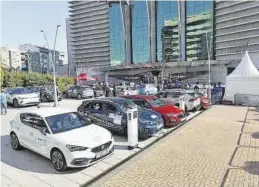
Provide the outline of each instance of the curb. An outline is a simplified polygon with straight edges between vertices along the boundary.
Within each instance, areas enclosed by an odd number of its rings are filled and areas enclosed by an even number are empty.
[[[184,121],[184,122],[177,126],[171,131],[164,134],[163,136],[159,137],[151,143],[141,149],[140,151],[136,152],[120,162],[116,164],[107,170],[93,178],[85,183],[79,186],[82,187],[87,187],[101,178],[106,175],[113,170],[114,170],[125,163],[132,158],[137,155],[141,153],[145,150],[150,147],[157,142],[162,139],[166,137],[173,132],[177,130],[185,124],[195,118],[207,111],[211,109],[212,107],[212,106],[207,109],[202,111],[198,114],[194,116],[188,120]]]

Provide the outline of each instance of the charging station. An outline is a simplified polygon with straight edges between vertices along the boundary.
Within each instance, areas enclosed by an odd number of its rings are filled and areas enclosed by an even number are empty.
[[[128,149],[133,149],[138,146],[138,111],[137,107],[135,107],[127,110],[127,128],[128,144]]]

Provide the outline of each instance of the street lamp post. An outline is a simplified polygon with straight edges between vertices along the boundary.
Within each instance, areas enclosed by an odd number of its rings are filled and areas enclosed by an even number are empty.
[[[56,30],[54,44],[54,52],[52,58],[53,74],[54,91],[54,107],[57,107],[57,96],[56,81],[55,65],[56,64],[55,51],[56,41],[57,37],[58,29],[61,25],[57,25]],[[43,33],[43,34],[48,47],[49,53],[49,59],[51,59],[51,52],[48,41],[45,34],[43,30],[40,31]]]
[[[208,40],[208,35],[206,32],[206,40],[207,46],[208,62],[208,72],[209,74],[208,85],[209,83],[208,88],[208,96],[210,104],[211,104],[211,56],[210,58],[211,51],[212,39],[212,35],[210,38],[210,44]]]

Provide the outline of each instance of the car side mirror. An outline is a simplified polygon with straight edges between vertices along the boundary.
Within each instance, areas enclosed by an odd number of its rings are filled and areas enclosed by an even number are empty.
[[[46,135],[48,132],[47,128],[45,127],[40,127],[39,131],[44,135]]]

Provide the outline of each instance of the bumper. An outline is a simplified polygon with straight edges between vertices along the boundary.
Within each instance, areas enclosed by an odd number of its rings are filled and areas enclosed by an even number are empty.
[[[31,98],[29,99],[19,99],[18,102],[20,106],[25,106],[36,105],[40,103],[40,102],[39,98]]]
[[[201,108],[204,109],[208,109],[210,107],[209,103],[201,103]]]
[[[107,150],[107,153],[99,157],[97,157],[98,153],[95,153],[88,150],[84,151],[79,151],[71,152],[67,151],[65,155],[66,160],[67,164],[68,167],[75,168],[86,167],[91,165],[107,157],[113,153],[114,151],[114,141],[111,142],[113,143],[109,146],[110,147],[104,150]]]
[[[143,126],[143,128],[141,128],[139,134],[140,138],[144,138],[143,137],[145,138],[150,137],[159,131],[163,129],[164,125],[165,124],[160,124],[162,125],[147,126]]]
[[[167,118],[166,123],[165,121],[165,126],[168,127],[173,127],[178,125],[181,121],[182,120],[176,117],[170,117],[172,118]]]
[[[83,94],[82,97],[83,98],[95,97],[94,96],[94,94],[92,93],[85,93],[87,94]]]

